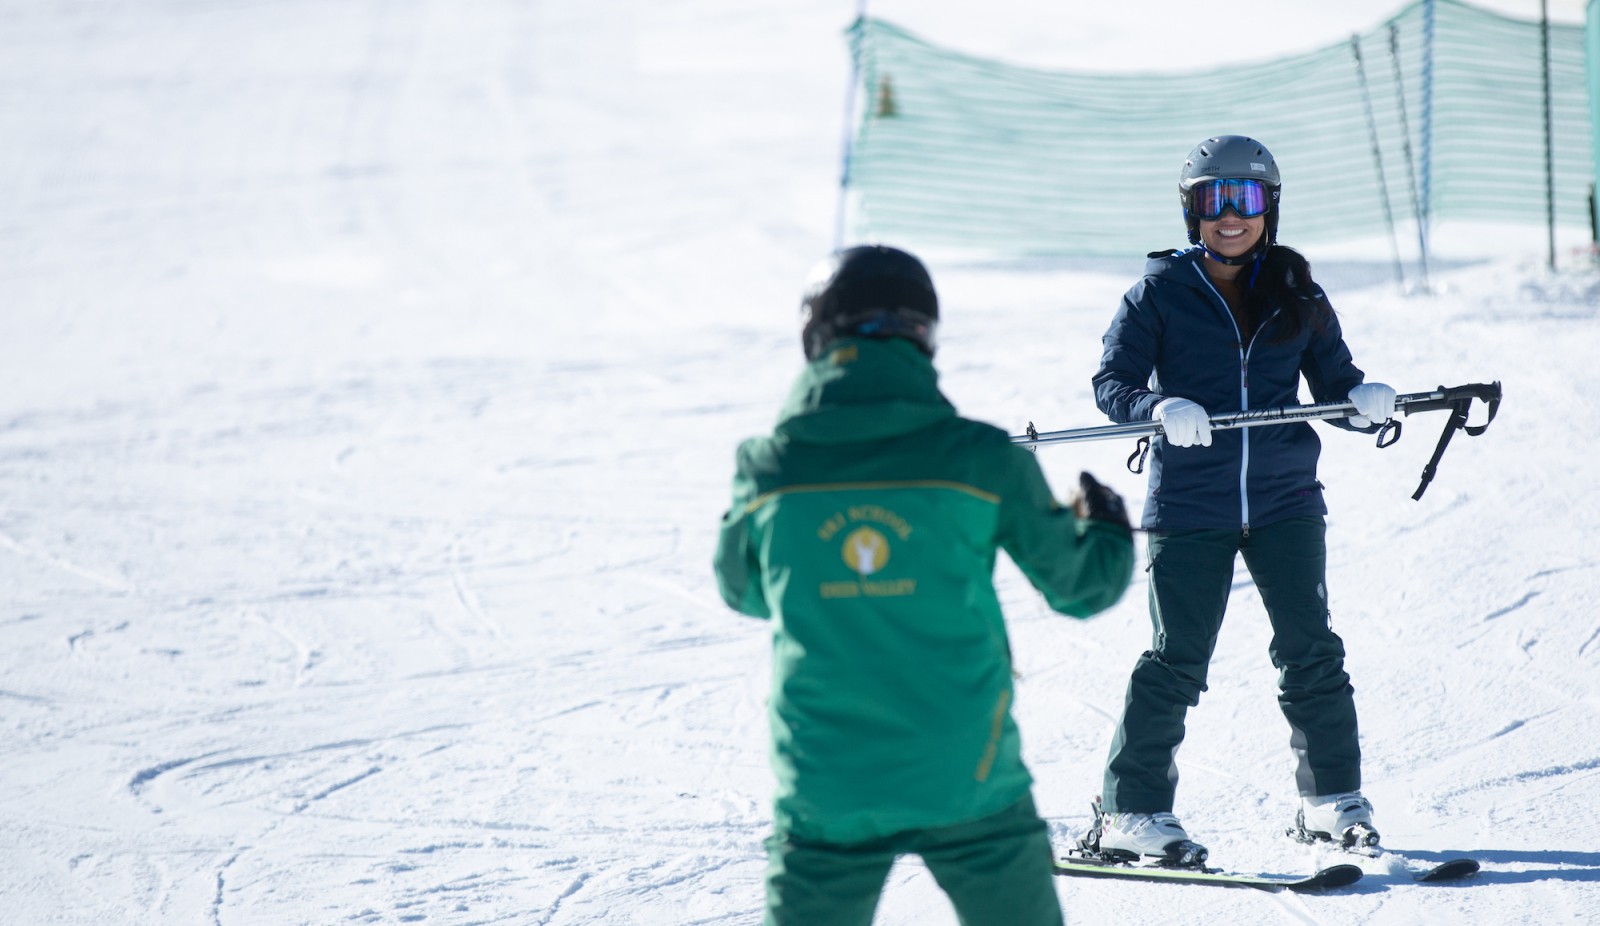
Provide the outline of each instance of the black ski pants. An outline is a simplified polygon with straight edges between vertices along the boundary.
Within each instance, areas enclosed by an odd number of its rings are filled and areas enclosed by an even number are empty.
[[[1175,755],[1184,737],[1186,710],[1198,704],[1229,598],[1236,556],[1242,555],[1262,599],[1274,632],[1268,653],[1279,672],[1279,703],[1291,729],[1290,744],[1296,758],[1296,785],[1301,796],[1333,794],[1360,789],[1360,753],[1353,689],[1344,668],[1344,645],[1332,629],[1325,584],[1326,565],[1325,522],[1320,516],[1291,519],[1251,530],[1203,530],[1152,532],[1147,543],[1150,610],[1154,631],[1152,648],[1139,658],[1130,679],[1122,718],[1114,736],[1104,780],[1103,802],[1107,812],[1172,812],[1178,775]]]

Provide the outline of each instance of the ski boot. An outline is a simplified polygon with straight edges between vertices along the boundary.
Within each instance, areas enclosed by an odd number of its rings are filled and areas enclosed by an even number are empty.
[[[1333,842],[1343,849],[1369,854],[1378,852],[1379,834],[1372,824],[1372,805],[1358,791],[1339,794],[1302,798],[1295,828],[1289,833],[1301,842],[1310,843],[1322,841]]]
[[[1192,841],[1175,816],[1169,812],[1149,813],[1105,813],[1098,798],[1092,803],[1093,821],[1089,830],[1077,843],[1085,857],[1106,861],[1134,863],[1151,861],[1162,867],[1202,869],[1209,853],[1205,847]]]

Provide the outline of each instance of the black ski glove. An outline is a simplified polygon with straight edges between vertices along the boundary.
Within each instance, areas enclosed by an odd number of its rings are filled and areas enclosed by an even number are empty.
[[[1095,480],[1088,472],[1081,472],[1079,478],[1079,489],[1072,500],[1070,506],[1078,518],[1098,520],[1117,525],[1131,532],[1131,527],[1123,500],[1117,493]]]

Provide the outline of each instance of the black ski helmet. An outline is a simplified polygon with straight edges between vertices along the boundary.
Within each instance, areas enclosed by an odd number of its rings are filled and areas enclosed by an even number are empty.
[[[1270,152],[1259,142],[1246,136],[1224,135],[1206,139],[1196,146],[1189,154],[1180,173],[1179,193],[1190,244],[1200,244],[1199,220],[1191,208],[1191,190],[1199,182],[1216,179],[1252,179],[1261,181],[1266,189],[1268,199],[1263,245],[1275,245],[1278,224],[1281,180],[1278,168]]]
[[[920,260],[908,253],[885,245],[861,245],[837,251],[818,264],[811,272],[801,303],[802,341],[807,359],[816,359],[835,341],[844,337],[890,338],[899,337],[909,340],[930,357],[934,354],[938,312],[938,301],[930,275]]]

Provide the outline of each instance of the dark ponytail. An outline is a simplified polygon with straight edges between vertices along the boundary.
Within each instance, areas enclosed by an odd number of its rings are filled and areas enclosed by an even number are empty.
[[[1318,334],[1329,329],[1335,320],[1334,310],[1312,278],[1308,261],[1298,251],[1286,246],[1273,244],[1268,248],[1244,297],[1244,307],[1253,324],[1261,325],[1275,308],[1280,312],[1270,342],[1281,343],[1294,340],[1306,329]]]

